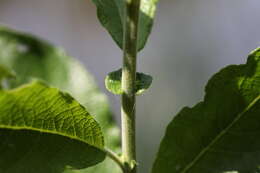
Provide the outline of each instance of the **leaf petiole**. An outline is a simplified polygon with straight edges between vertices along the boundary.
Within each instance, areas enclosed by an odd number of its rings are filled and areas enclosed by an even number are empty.
[[[127,168],[126,167],[126,166],[121,158],[118,154],[107,148],[104,149],[104,150],[109,158],[116,162],[120,168],[121,168],[124,173]]]

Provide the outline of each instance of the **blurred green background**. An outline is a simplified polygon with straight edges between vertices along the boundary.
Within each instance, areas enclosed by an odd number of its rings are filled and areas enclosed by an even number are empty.
[[[191,106],[202,99],[204,94],[204,87],[208,79],[221,68],[229,64],[237,64],[244,63],[249,52],[260,45],[260,0],[160,0],[153,32],[145,49],[140,53],[138,61],[138,70],[150,74],[154,77],[152,88],[143,95],[137,97],[137,132],[138,160],[141,173],[149,172],[160,142],[168,123],[183,106]],[[104,87],[104,78],[107,73],[120,68],[123,54],[99,23],[96,16],[96,10],[91,1],[83,0],[0,0],[0,22],[17,29],[38,35],[65,49],[69,55],[77,57],[95,77],[100,87],[108,96],[119,125],[120,119],[120,98],[107,92]]]

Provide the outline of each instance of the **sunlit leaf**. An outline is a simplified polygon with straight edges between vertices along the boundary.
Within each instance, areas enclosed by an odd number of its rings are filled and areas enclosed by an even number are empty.
[[[247,63],[243,65],[232,65],[223,69],[212,77],[209,81],[206,87],[206,93],[204,101],[191,108],[187,107],[181,110],[169,125],[161,144],[160,149],[153,167],[153,173],[222,173],[226,172],[249,173],[254,173],[259,172],[260,160],[260,152],[259,148],[260,144],[260,47],[250,54]]]
[[[33,83],[14,90],[0,91],[0,148],[1,152],[0,163],[0,172],[7,173],[57,173],[61,173],[67,166],[79,169],[91,166],[101,161],[106,157],[103,151],[103,136],[100,128],[98,124],[80,104],[72,98],[69,94],[61,92],[57,89],[47,87],[46,85],[38,82]]]
[[[112,114],[109,107],[107,98],[97,87],[93,78],[83,67],[83,66],[74,59],[66,55],[63,50],[55,47],[47,42],[30,35],[12,30],[5,27],[0,27],[0,63],[4,64],[11,68],[16,72],[17,76],[16,80],[11,82],[11,86],[14,88],[30,81],[35,78],[43,80],[51,85],[69,93],[83,105],[85,106],[90,113],[99,123],[104,134],[105,141],[105,145],[115,151],[119,152],[120,145],[119,140],[119,130],[112,118]],[[120,170],[116,164],[107,157],[105,161],[98,165],[87,169],[85,172],[90,173],[99,173],[95,170],[101,170],[102,173],[113,170],[113,173],[119,172]]]

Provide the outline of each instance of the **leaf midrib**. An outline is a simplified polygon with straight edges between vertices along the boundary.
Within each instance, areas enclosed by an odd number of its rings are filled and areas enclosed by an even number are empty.
[[[14,126],[4,125],[0,125],[0,130],[2,129],[15,130],[19,131],[21,130],[25,130],[37,132],[41,132],[41,133],[57,135],[62,136],[68,138],[72,140],[75,140],[83,143],[87,145],[101,150],[102,151],[104,151],[104,146],[103,148],[102,144],[97,144],[93,138],[93,135],[92,138],[93,143],[91,144],[77,136],[73,136],[68,134],[50,130],[37,128],[33,127],[23,126]]]
[[[181,173],[185,173],[189,170],[199,161],[202,156],[206,154],[209,149],[221,138],[226,134],[226,132],[230,130],[230,128],[232,128],[234,124],[236,124],[244,114],[248,111],[256,104],[259,99],[260,101],[260,93],[243,111],[237,115],[231,123],[224,129],[210,142],[208,146],[203,149],[192,161],[192,162],[187,165],[181,172]]]

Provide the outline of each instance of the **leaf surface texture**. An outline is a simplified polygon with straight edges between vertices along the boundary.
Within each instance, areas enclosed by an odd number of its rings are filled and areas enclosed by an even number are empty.
[[[100,126],[79,103],[72,98],[69,94],[61,92],[57,89],[48,87],[44,84],[40,82],[33,83],[13,90],[4,91],[0,91],[0,148],[1,152],[0,163],[0,172],[7,173],[34,173],[36,170],[40,173],[56,173],[63,172],[64,168],[68,166],[79,169],[91,166],[101,161],[106,157],[103,151],[104,142]]]
[[[119,152],[120,145],[119,134],[119,129],[112,118],[112,114],[109,107],[107,98],[100,90],[97,86],[93,78],[76,59],[68,56],[63,50],[52,45],[46,41],[40,39],[26,33],[18,32],[3,26],[0,29],[0,63],[4,64],[16,72],[16,80],[10,81],[10,87],[15,88],[21,85],[29,82],[34,79],[40,79],[51,85],[69,93],[85,107],[91,115],[93,115],[100,125],[104,134],[105,142],[106,147],[113,149],[115,151]],[[120,170],[116,164],[107,157],[105,161],[95,166],[80,171],[86,173],[94,173],[109,171],[113,170],[114,173],[120,172]],[[78,171],[74,171],[68,168],[67,172],[80,172]]]

